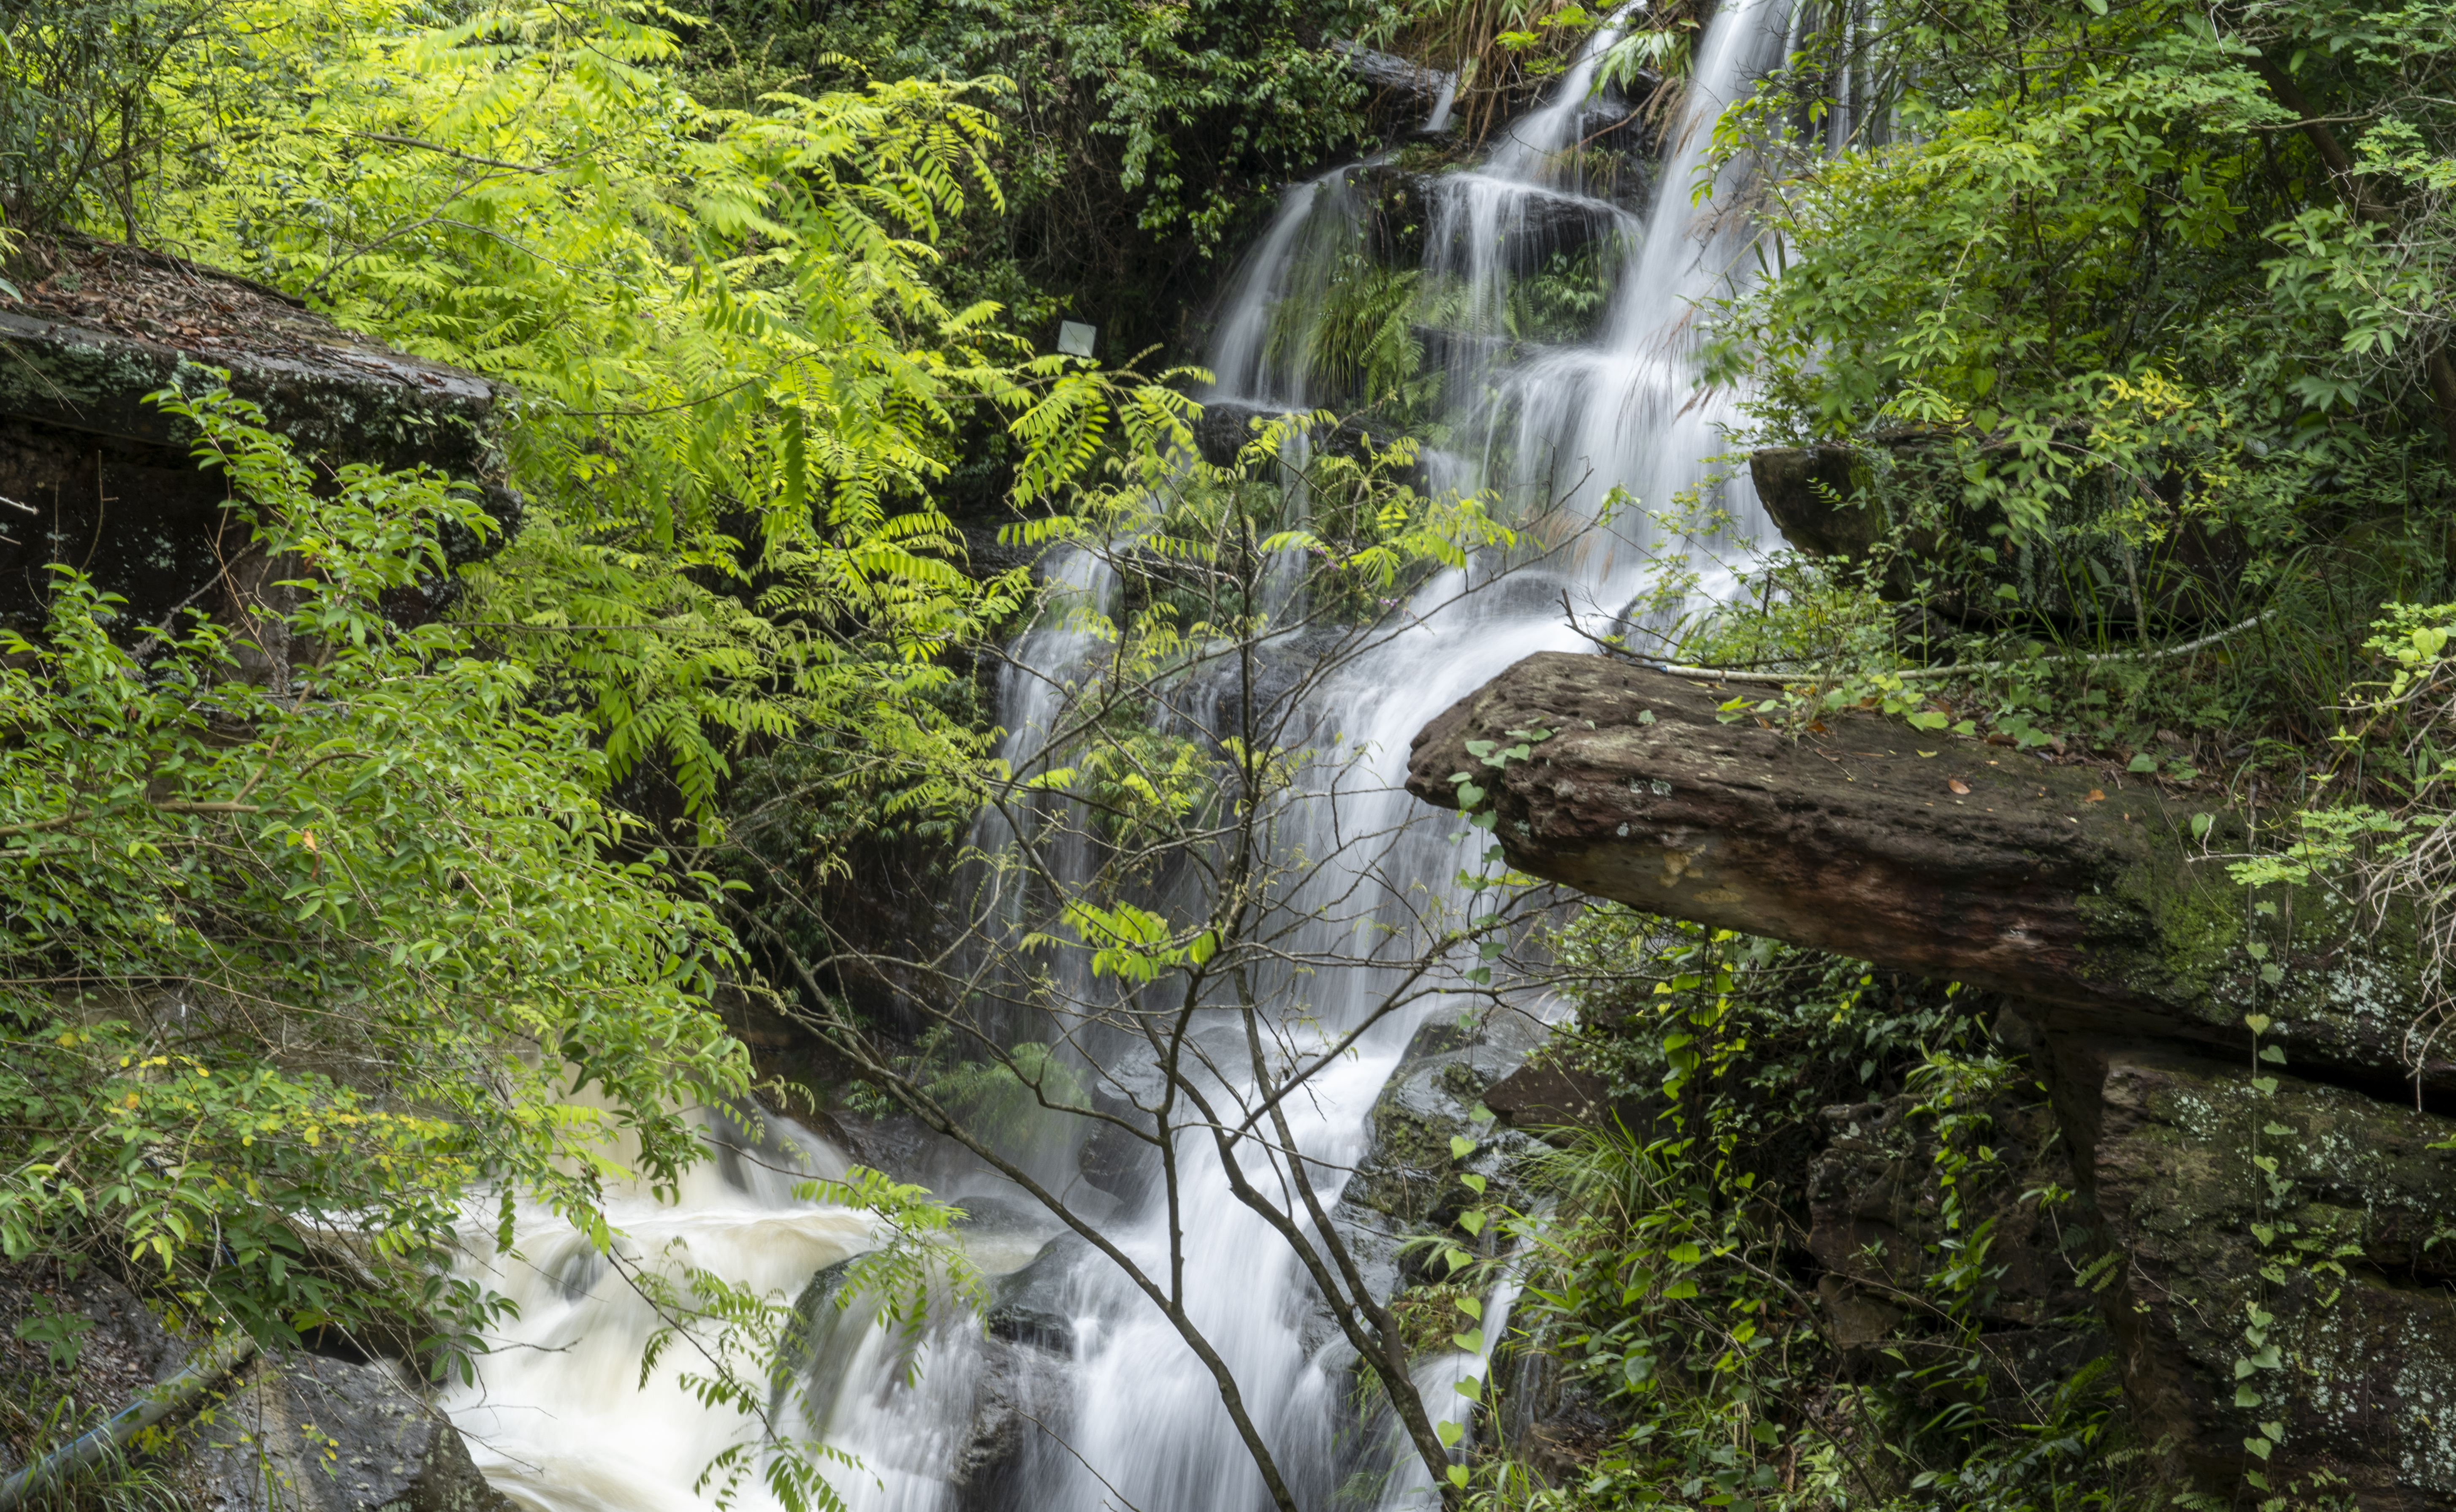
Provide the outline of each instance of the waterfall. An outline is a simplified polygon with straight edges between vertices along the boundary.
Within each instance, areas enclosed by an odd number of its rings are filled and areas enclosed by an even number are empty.
[[[1409,626],[1325,679],[1308,697],[1361,753],[1279,831],[1291,855],[1345,857],[1340,834],[1391,834],[1379,868],[1442,893],[1463,862],[1448,819],[1422,809],[1400,787],[1410,736],[1448,705],[1526,654],[1583,645],[1561,608],[1565,593],[1587,629],[1605,628],[1643,582],[1657,540],[1642,514],[1601,518],[1615,485],[1659,508],[1686,490],[1715,490],[1746,550],[1765,529],[1746,480],[1712,473],[1729,398],[1696,391],[1691,311],[1733,275],[1750,238],[1692,202],[1714,115],[1782,51],[1790,0],[1724,0],[1700,39],[1679,107],[1661,122],[1660,164],[1649,190],[1617,198],[1583,166],[1591,82],[1615,31],[1600,30],[1554,92],[1475,170],[1429,176],[1422,276],[1446,291],[1456,326],[1443,343],[1443,445],[1424,460],[1435,482],[1496,496],[1544,553],[1519,573],[1444,572],[1417,594]],[[1046,1304],[1067,1318],[1064,1356],[1032,1388],[1033,1414],[996,1485],[967,1481],[965,1464],[993,1399],[1014,1394],[976,1328],[943,1326],[930,1337],[917,1379],[857,1326],[829,1334],[820,1421],[797,1424],[862,1461],[835,1481],[850,1506],[902,1512],[1257,1512],[1268,1499],[1208,1375],[1167,1323],[1098,1252],[1061,1239],[1032,1263]],[[520,1257],[471,1261],[522,1308],[502,1348],[446,1404],[494,1482],[532,1508],[666,1509],[706,1504],[690,1484],[710,1456],[748,1429],[690,1400],[668,1363],[638,1390],[638,1350],[655,1319],[574,1234],[524,1226]],[[1182,1167],[1188,1297],[1197,1322],[1228,1364],[1301,1505],[1327,1509],[1359,1463],[1380,1460],[1382,1507],[1420,1506],[1431,1496],[1422,1468],[1402,1446],[1341,1442],[1348,1372],[1311,1325],[1310,1284],[1288,1248],[1207,1160]],[[779,1169],[839,1169],[844,1156],[781,1120],[769,1120],[766,1162],[732,1156],[694,1175],[679,1205],[625,1200],[614,1216],[638,1255],[681,1244],[698,1265],[788,1294],[873,1239],[859,1216],[794,1199]],[[1229,288],[1211,356],[1215,398],[1289,409],[1339,401],[1310,390],[1296,339],[1369,208],[1344,170],[1294,188]],[[1417,1029],[1443,1007],[1433,1002],[1382,1023],[1285,1107],[1327,1203],[1368,1145],[1367,1114]],[[1028,767],[1096,642],[1054,609],[1019,644],[998,692],[1008,762]],[[1512,284],[1543,267],[1565,225],[1587,239],[1609,292],[1579,331],[1512,328]],[[976,1170],[955,1173],[949,1195],[990,1216],[967,1232],[973,1258],[989,1273],[1015,1272],[1054,1231]],[[1320,1043],[1357,1022],[1380,991],[1376,970],[1323,971],[1302,988]],[[1130,1255],[1157,1263],[1169,1238],[1161,1215],[1126,1199],[1099,1214],[1103,1234]],[[1099,604],[1116,586],[1090,554],[1067,553],[1046,569],[1065,601]],[[1464,1411],[1450,1384],[1484,1372],[1484,1359],[1462,1355],[1423,1361],[1418,1376],[1434,1413]],[[1366,875],[1336,858],[1303,885],[1290,906],[1346,895]],[[1359,914],[1319,922],[1306,949],[1331,959]],[[1485,1304],[1494,1339],[1512,1298]],[[770,1505],[753,1485],[742,1504]]]

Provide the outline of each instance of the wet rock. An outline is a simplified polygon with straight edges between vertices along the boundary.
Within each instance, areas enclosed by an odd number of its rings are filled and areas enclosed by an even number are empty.
[[[1620,1439],[1620,1423],[1604,1402],[1598,1382],[1565,1362],[1549,1333],[1539,1327],[1526,1347],[1504,1352],[1503,1410],[1498,1428],[1511,1454],[1546,1483],[1557,1485],[1577,1479]]]
[[[1615,1120],[1631,1130],[1646,1127],[1652,1112],[1635,1099],[1615,1098],[1609,1080],[1592,1072],[1545,1062],[1523,1066],[1490,1086],[1484,1093],[1484,1102],[1505,1126],[1531,1134],[1555,1128],[1607,1125]]]
[[[1514,200],[1500,223],[1506,265],[1529,272],[1541,270],[1555,256],[1575,255],[1597,242],[1635,230],[1614,207],[1593,198],[1531,190]]]
[[[1485,255],[1496,255],[1500,265],[1523,276],[1540,272],[1556,256],[1575,256],[1596,243],[1638,233],[1634,219],[1607,199],[1527,186],[1491,186],[1501,197],[1489,221],[1464,213],[1459,196],[1467,192],[1436,174],[1414,172],[1390,164],[1368,164],[1347,172],[1342,182],[1361,207],[1362,252],[1386,266],[1406,271],[1423,266],[1429,253],[1437,253],[1453,266],[1465,267]],[[1497,237],[1498,246],[1472,245],[1469,237]]]
[[[1420,114],[1429,113],[1454,81],[1454,76],[1406,58],[1368,49],[1353,42],[1333,42],[1330,49],[1341,55],[1349,72],[1395,105]]]
[[[203,1412],[181,1438],[187,1446],[174,1466],[194,1488],[194,1504],[204,1512],[512,1512],[514,1502],[486,1483],[452,1425],[382,1366],[302,1355],[285,1361],[260,1361],[222,1401]]]
[[[1425,1278],[1421,1261],[1400,1253],[1406,1239],[1422,1234],[1453,1234],[1457,1216],[1470,1207],[1524,1199],[1511,1175],[1517,1159],[1532,1145],[1525,1135],[1493,1122],[1474,1119],[1487,1091],[1516,1069],[1530,1050],[1537,1032],[1516,1021],[1503,1019],[1466,1026],[1440,1020],[1420,1028],[1368,1114],[1369,1145],[1330,1213],[1334,1223],[1351,1246],[1375,1296],[1385,1299],[1402,1283]],[[1469,1173],[1486,1177],[1487,1190],[1481,1197],[1458,1179]],[[1452,1139],[1464,1137],[1473,1143],[1463,1158],[1453,1154]]]
[[[1423,371],[1447,373],[1454,381],[1470,380],[1516,357],[1519,345],[1506,337],[1419,325],[1410,328],[1422,350]]]
[[[1102,1122],[1084,1142],[1078,1154],[1078,1167],[1086,1182],[1115,1198],[1128,1208],[1140,1204],[1157,1185],[1160,1174],[1154,1146],[1123,1127]]]
[[[993,1337],[1062,1356],[1072,1352],[1079,1299],[1078,1269],[1095,1253],[1089,1240],[1071,1231],[1051,1239],[1029,1264],[998,1280],[987,1318],[988,1330]]]
[[[1057,1221],[1038,1203],[994,1195],[966,1194],[952,1198],[952,1203],[963,1210],[964,1216],[956,1221],[955,1228],[969,1233],[991,1234],[1036,1231],[1045,1232]]]
[[[953,1480],[962,1490],[957,1504],[968,1511],[1003,1505],[1001,1494],[1017,1479],[1014,1471],[1043,1439],[1042,1424],[1064,1400],[1065,1386],[1061,1364],[1037,1348],[993,1336],[979,1341],[972,1364],[976,1385],[975,1407],[969,1436],[956,1457]]]
[[[1383,266],[1403,271],[1422,267],[1425,256],[1427,230],[1437,213],[1437,176],[1377,162],[1351,169],[1342,177],[1343,190],[1357,203],[1362,253]]]

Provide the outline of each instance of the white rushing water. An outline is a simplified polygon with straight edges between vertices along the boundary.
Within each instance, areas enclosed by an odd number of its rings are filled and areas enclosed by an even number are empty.
[[[1491,492],[1549,550],[1513,575],[1449,571],[1417,594],[1411,628],[1336,671],[1306,696],[1359,756],[1277,832],[1287,854],[1328,858],[1286,904],[1291,911],[1399,877],[1442,899],[1463,856],[1448,818],[1422,809],[1400,787],[1410,736],[1455,701],[1529,653],[1584,646],[1562,611],[1565,593],[1589,629],[1603,629],[1643,583],[1656,541],[1642,514],[1596,521],[1614,486],[1657,508],[1686,490],[1718,490],[1744,554],[1764,526],[1745,480],[1713,476],[1727,402],[1699,393],[1693,376],[1692,310],[1723,287],[1749,242],[1746,228],[1715,228],[1693,202],[1712,118],[1782,51],[1790,0],[1725,0],[1701,37],[1681,105],[1659,123],[1663,147],[1651,194],[1622,203],[1590,179],[1578,148],[1627,112],[1591,118],[1588,92],[1608,29],[1478,169],[1431,177],[1423,277],[1452,292],[1459,336],[1444,352],[1446,446],[1426,460],[1437,483]],[[861,1460],[836,1481],[852,1506],[909,1512],[1259,1512],[1269,1501],[1206,1370],[1106,1258],[1079,1245],[1035,1263],[1047,1306],[1067,1319],[1059,1358],[1029,1391],[1032,1420],[994,1478],[968,1473],[983,1404],[1016,1383],[992,1383],[993,1347],[960,1325],[932,1334],[916,1378],[874,1330],[834,1328],[818,1353],[820,1421],[795,1423]],[[523,1229],[521,1258],[496,1258],[487,1278],[521,1303],[521,1318],[479,1382],[446,1403],[494,1482],[536,1509],[657,1512],[708,1504],[693,1484],[709,1459],[750,1430],[747,1420],[700,1407],[668,1365],[642,1390],[636,1361],[655,1318],[576,1234]],[[1343,1435],[1349,1375],[1315,1320],[1309,1283],[1284,1242],[1231,1194],[1223,1173],[1198,1162],[1183,1168],[1188,1294],[1196,1320],[1228,1363],[1301,1505],[1327,1510],[1361,1473],[1383,1508],[1424,1504],[1429,1477],[1400,1445]],[[614,1215],[637,1256],[681,1245],[692,1263],[787,1296],[872,1239],[859,1216],[792,1198],[788,1166],[827,1175],[842,1155],[778,1122],[754,1160],[736,1154],[695,1174],[679,1205],[628,1201]],[[1367,207],[1341,174],[1294,188],[1230,286],[1211,355],[1216,398],[1280,408],[1337,403],[1313,390],[1285,333],[1318,305]],[[1365,1150],[1368,1113],[1417,1029],[1441,1007],[1430,1003],[1380,1025],[1286,1110],[1326,1202]],[[1011,763],[1032,760],[1097,639],[1055,611],[1019,644],[999,695]],[[1512,289],[1544,267],[1565,225],[1607,257],[1608,296],[1580,332],[1545,342],[1508,330]],[[1357,1023],[1386,984],[1375,968],[1319,971],[1300,989],[1316,1044]],[[1100,1216],[1105,1235],[1148,1264],[1162,1262],[1169,1236],[1161,1215],[1124,1198]],[[1056,1226],[1026,1219],[977,1226],[973,1253],[991,1272],[1014,1270]],[[1116,589],[1108,571],[1079,552],[1053,562],[1048,574],[1074,603],[1098,604]],[[1435,1412],[1464,1410],[1450,1385],[1484,1370],[1482,1359],[1455,1356],[1424,1361],[1418,1377]],[[1329,958],[1349,950],[1360,913],[1352,905],[1299,946]],[[997,1194],[973,1172],[951,1195],[999,1212]],[[1512,1297],[1487,1302],[1487,1338],[1498,1338]],[[1367,857],[1341,837],[1394,835]],[[1401,907],[1394,896],[1365,898],[1363,914]],[[754,1485],[740,1504],[769,1505]]]

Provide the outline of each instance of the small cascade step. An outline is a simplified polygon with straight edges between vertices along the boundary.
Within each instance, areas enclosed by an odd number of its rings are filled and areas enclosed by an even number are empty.
[[[1537,269],[1553,255],[1573,255],[1613,235],[1636,235],[1638,218],[1607,199],[1480,174],[1425,174],[1384,163],[1364,165],[1346,174],[1347,186],[1362,204],[1362,238],[1367,255],[1388,267],[1414,268],[1433,260],[1452,264],[1473,256],[1469,239],[1498,237],[1500,261],[1512,268]]]

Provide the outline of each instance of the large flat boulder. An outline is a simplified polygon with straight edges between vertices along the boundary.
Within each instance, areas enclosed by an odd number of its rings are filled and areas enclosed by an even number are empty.
[[[226,478],[196,466],[194,427],[147,401],[150,395],[176,385],[196,393],[226,373],[230,390],[262,407],[268,426],[325,470],[358,461],[394,469],[421,465],[490,489],[490,508],[507,524],[515,515],[495,437],[499,393],[491,381],[344,331],[276,292],[232,275],[145,250],[105,243],[63,242],[24,258],[11,274],[25,296],[0,305],[0,623],[30,630],[43,622],[54,562],[77,568],[124,600],[134,624],[152,625],[184,605],[232,613],[231,589],[248,580],[249,530],[230,508]],[[414,619],[441,605],[404,601],[396,610]]]

